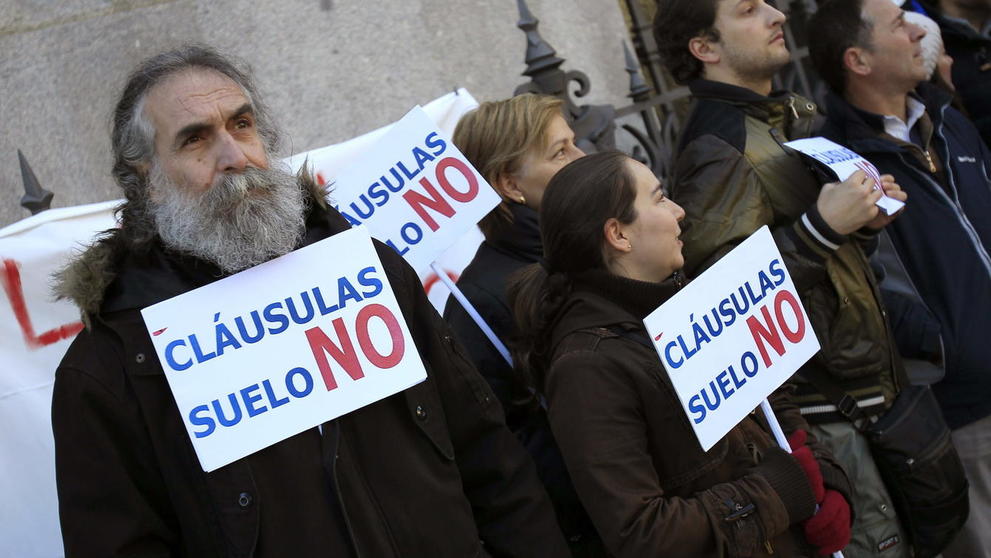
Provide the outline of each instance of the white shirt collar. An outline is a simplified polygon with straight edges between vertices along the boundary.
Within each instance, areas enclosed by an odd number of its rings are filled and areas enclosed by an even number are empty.
[[[907,123],[897,117],[889,115],[883,115],[884,127],[886,133],[903,141],[907,142],[911,142],[910,131],[925,112],[925,105],[921,102],[910,95],[907,99],[906,107]]]

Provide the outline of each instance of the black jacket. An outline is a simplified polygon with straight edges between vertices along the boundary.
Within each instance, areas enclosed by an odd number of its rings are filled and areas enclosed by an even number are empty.
[[[991,376],[988,372],[991,348],[987,341],[991,331],[991,255],[991,155],[972,124],[949,105],[949,96],[935,87],[924,84],[917,90],[932,124],[932,133],[926,150],[885,135],[882,116],[861,111],[834,94],[828,98],[828,121],[821,134],[836,142],[845,145],[870,160],[882,173],[890,173],[908,194],[908,205],[904,213],[886,229],[909,278],[932,314],[939,321],[945,355],[946,377],[933,388],[951,428],[957,428],[991,414]]]
[[[552,500],[562,529],[569,540],[575,556],[601,556],[601,543],[576,494],[562,457],[552,434],[544,408],[531,404],[520,404],[513,401],[530,396],[513,377],[513,370],[454,297],[450,297],[444,309],[444,317],[457,338],[468,352],[470,359],[492,388],[505,410],[507,424],[534,459],[540,477]],[[511,343],[515,334],[514,320],[507,298],[506,290],[511,276],[542,257],[542,248],[536,211],[519,204],[512,204],[513,224],[496,229],[479,247],[473,259],[460,276],[457,285],[500,340],[507,344]]]
[[[60,517],[67,556],[299,556],[353,555],[367,557],[567,556],[567,549],[529,459],[505,425],[499,405],[427,300],[415,273],[394,251],[377,242],[376,248],[428,373],[427,381],[322,425],[322,434],[313,428],[207,474],[200,467],[139,312],[140,308],[220,277],[210,264],[173,254],[158,245],[142,256],[124,248],[118,231],[83,255],[65,286],[86,311],[90,326],[73,343],[56,373],[53,412]],[[315,241],[348,227],[338,213],[316,207],[308,220],[307,241]]]

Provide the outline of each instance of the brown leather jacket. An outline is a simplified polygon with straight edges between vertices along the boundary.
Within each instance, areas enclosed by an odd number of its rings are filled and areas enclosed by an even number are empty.
[[[667,375],[644,330],[641,318],[678,290],[672,282],[656,285],[620,278],[599,270],[573,276],[574,287],[552,327],[550,364],[545,381],[551,424],[579,494],[610,553],[619,557],[671,556],[676,557],[811,556],[798,523],[813,515],[815,504],[808,481],[797,462],[776,446],[760,414],[751,414],[707,452],[702,450]],[[845,475],[818,444],[812,443],[827,485],[849,495],[849,486]],[[772,402],[786,433],[807,426],[788,397],[785,389]]]
[[[200,467],[138,309],[149,303],[189,289],[199,263],[156,249],[141,257],[114,249],[112,242],[96,246],[75,270],[82,274],[65,285],[89,314],[91,327],[76,338],[56,373],[53,414],[60,517],[67,556],[239,556],[355,556],[367,558],[524,556],[565,558],[569,553],[530,459],[506,427],[497,401],[427,300],[414,271],[392,250],[377,243],[381,260],[428,373],[427,381],[311,430],[292,437],[207,474]],[[317,208],[308,221],[308,238],[318,239],[348,227],[336,212]]]

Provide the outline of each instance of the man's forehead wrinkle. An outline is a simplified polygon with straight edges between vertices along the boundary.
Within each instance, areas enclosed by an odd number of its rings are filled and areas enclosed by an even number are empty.
[[[224,105],[226,100],[232,97],[238,98],[231,105],[230,110],[236,110],[248,101],[237,85],[231,85],[218,88],[210,91],[204,92],[184,94],[177,94],[175,97],[176,104],[186,112],[192,114],[198,114],[196,109],[206,107],[211,112],[215,109],[222,110],[226,108]]]

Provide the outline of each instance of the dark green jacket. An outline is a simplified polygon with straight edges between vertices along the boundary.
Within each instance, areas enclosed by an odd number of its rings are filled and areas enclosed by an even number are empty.
[[[695,277],[762,226],[769,226],[810,317],[822,349],[800,372],[800,376],[819,371],[836,380],[858,400],[858,405],[873,415],[889,406],[897,391],[895,368],[902,366],[892,343],[877,287],[866,256],[876,245],[876,238],[869,234],[839,235],[824,222],[815,206],[822,182],[797,154],[788,153],[781,143],[810,136],[816,115],[816,105],[799,96],[787,92],[766,97],[747,89],[709,81],[696,81],[690,85],[697,102],[681,137],[672,179],[671,196],[686,210],[687,231],[682,234],[687,274]],[[839,418],[823,396],[798,377],[799,391],[796,399],[811,422],[831,421]]]

